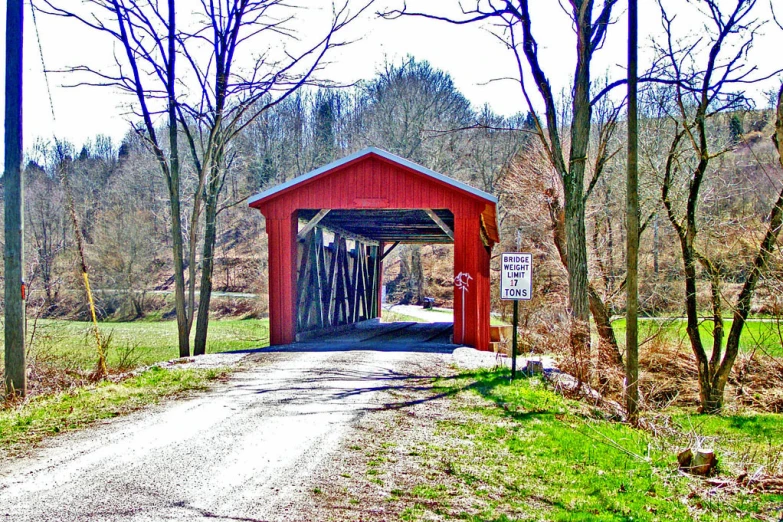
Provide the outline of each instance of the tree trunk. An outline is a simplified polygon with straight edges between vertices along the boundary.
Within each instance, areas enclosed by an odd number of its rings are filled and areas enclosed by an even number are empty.
[[[629,0],[628,77],[628,149],[626,203],[627,243],[626,261],[627,265],[626,290],[626,358],[625,379],[626,383],[625,394],[626,410],[629,422],[636,424],[638,420],[638,404],[639,400],[638,383],[638,270],[639,230],[638,155],[637,88],[638,46],[638,11],[637,0]]]
[[[584,18],[592,15],[590,8],[580,10],[577,26],[577,63],[575,73],[573,96],[573,122],[571,126],[571,146],[568,169],[563,173],[563,180],[565,200],[565,228],[567,249],[566,253],[569,285],[569,302],[572,321],[571,343],[573,354],[579,367],[577,378],[581,383],[589,380],[590,341],[589,321],[590,317],[588,290],[589,281],[588,277],[585,220],[584,177],[590,136],[592,107],[590,97],[590,72],[592,21]]]
[[[708,403],[714,402],[714,395],[709,362],[700,337],[696,290],[696,262],[694,249],[686,237],[681,237],[681,244],[685,275],[686,297],[686,309],[687,325],[686,330],[695,358],[696,356],[700,393],[700,411],[709,413]]]
[[[700,372],[699,376],[700,398],[700,404],[699,412],[707,414],[716,414],[721,412],[723,404],[726,381],[721,382],[709,376],[709,371],[704,373]]]
[[[425,285],[421,255],[421,248],[418,244],[411,247],[411,283],[414,296],[414,303],[417,304],[422,303],[425,292]]]
[[[168,0],[169,17],[168,22],[168,46],[169,56],[167,74],[170,159],[169,191],[171,215],[171,228],[175,290],[175,303],[180,357],[188,357],[190,353],[189,343],[190,327],[187,318],[185,295],[183,256],[183,245],[181,219],[180,178],[180,166],[178,150],[178,134],[175,89],[175,61],[176,55],[175,0]]]
[[[654,218],[653,227],[653,270],[656,277],[659,273],[659,250],[660,246],[659,235],[659,226],[658,217],[657,214]]]
[[[590,310],[599,335],[599,358],[605,364],[621,366],[623,361],[611,323],[611,317],[607,308],[595,289],[591,283],[588,287]]]
[[[592,284],[588,283],[589,307],[597,328],[600,339],[599,346],[599,357],[603,362],[622,364],[622,359],[613,329],[609,312],[606,306]],[[562,264],[568,269],[567,248],[565,233],[565,223],[564,214],[559,202],[558,198],[550,196],[550,217],[553,229],[553,240]]]
[[[205,207],[205,226],[202,256],[202,265],[198,309],[196,320],[196,329],[194,343],[194,355],[202,355],[206,353],[206,346],[208,330],[209,314],[213,282],[214,262],[214,254],[217,231],[217,206],[219,198],[220,184],[218,166],[213,166],[213,171],[210,176],[210,182],[207,188],[208,192]]]

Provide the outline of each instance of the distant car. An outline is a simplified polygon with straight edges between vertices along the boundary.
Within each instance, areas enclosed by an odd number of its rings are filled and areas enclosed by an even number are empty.
[[[435,299],[431,297],[424,297],[422,301],[422,307],[425,309],[431,309],[434,307],[435,303]]]

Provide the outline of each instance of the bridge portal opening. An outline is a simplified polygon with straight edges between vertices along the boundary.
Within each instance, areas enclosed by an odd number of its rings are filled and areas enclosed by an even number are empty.
[[[447,209],[404,209],[342,210],[302,209],[297,212],[297,242],[296,327],[297,339],[304,339],[312,333],[339,331],[339,327],[384,317],[384,304],[387,318],[396,316],[390,310],[390,305],[396,303],[423,305],[433,304],[431,295],[423,295],[425,268],[422,264],[421,247],[425,245],[453,245],[454,214]],[[391,284],[384,282],[384,267],[391,259],[395,261],[396,275]],[[453,316],[442,314],[442,322],[453,322]],[[418,313],[415,319],[431,322],[424,314]],[[453,269],[453,256],[449,256],[449,269]]]

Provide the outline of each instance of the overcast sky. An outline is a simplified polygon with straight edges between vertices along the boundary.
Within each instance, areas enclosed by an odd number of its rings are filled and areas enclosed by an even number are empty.
[[[496,113],[507,115],[526,110],[517,84],[512,81],[491,81],[498,78],[516,76],[513,56],[489,31],[489,27],[477,25],[455,26],[435,21],[408,17],[392,21],[376,18],[375,12],[387,6],[402,4],[391,0],[378,0],[373,8],[344,33],[344,38],[358,41],[329,55],[330,65],[320,76],[344,83],[370,78],[388,61],[396,63],[409,54],[451,74],[457,86],[475,106],[489,104]],[[24,141],[28,149],[37,138],[49,139],[54,135],[69,140],[79,147],[88,139],[98,134],[108,134],[118,143],[129,128],[127,110],[130,99],[106,88],[87,87],[65,88],[70,78],[62,74],[50,74],[56,122],[52,118],[44,81],[43,69],[29,7],[25,11]],[[75,22],[38,14],[38,21],[46,67],[50,70],[83,63],[111,66],[112,42]],[[574,37],[569,19],[556,0],[537,1],[532,15],[534,32],[539,41],[545,69],[556,91],[568,85],[574,66]],[[606,72],[614,79],[624,74],[626,32],[625,3],[621,1],[615,11],[617,22],[593,66],[594,77]],[[753,60],[765,72],[782,66],[783,32],[769,23],[754,50]],[[331,6],[328,0],[307,0],[305,16],[297,27],[303,40],[323,33],[324,23],[328,23],[330,8],[317,9],[315,5]],[[641,0],[640,37],[643,44],[660,31],[660,20],[655,3],[650,0]],[[454,0],[408,0],[408,6],[431,10],[448,9],[455,4]],[[0,42],[0,68],[4,71],[5,43],[5,2],[0,2],[3,38]],[[763,0],[759,4],[759,17],[769,18],[769,9]],[[683,16],[680,20],[680,30],[685,31],[690,18]],[[190,5],[196,0],[180,0],[181,5]],[[680,0],[673,0],[672,5],[684,5]]]

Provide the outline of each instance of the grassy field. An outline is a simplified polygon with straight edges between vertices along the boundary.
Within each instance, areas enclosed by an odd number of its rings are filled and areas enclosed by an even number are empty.
[[[740,349],[744,352],[758,350],[772,356],[783,357],[783,325],[771,320],[750,320],[745,324],[740,340]],[[687,322],[683,319],[640,319],[639,325],[640,333],[640,339],[650,339],[658,334],[670,342],[681,343],[690,351],[686,330]],[[700,325],[700,330],[702,341],[707,349],[711,349],[713,338],[713,322],[704,320]],[[625,337],[625,319],[619,319],[612,322],[617,338],[622,342]],[[732,320],[724,320],[724,343],[732,324]]]
[[[32,376],[41,375],[40,389],[24,402],[5,402],[0,410],[0,453],[15,454],[35,445],[44,437],[90,425],[97,420],[123,414],[168,397],[206,388],[209,382],[226,374],[227,370],[179,369],[163,369],[155,367],[117,383],[108,381],[93,384],[84,376],[96,367],[96,345],[91,323],[55,320],[39,320],[28,324],[28,364],[36,370]],[[100,323],[101,336],[110,336],[107,363],[110,372],[120,372],[178,357],[176,321],[138,321],[119,323]],[[268,345],[268,320],[215,320],[210,322],[207,352],[211,353],[256,348]]]
[[[104,336],[112,335],[107,363],[110,369],[125,369],[171,359],[178,357],[176,321],[101,322],[100,330]],[[96,358],[96,347],[90,322],[51,320],[38,320],[34,325],[32,321],[28,324],[28,339],[32,339],[28,358],[32,361],[39,359],[51,365],[83,370],[93,368]],[[243,320],[210,320],[207,348],[208,353],[256,348],[268,345],[268,320],[247,319]],[[4,355],[0,352],[0,362]]]
[[[704,483],[702,479],[681,474],[676,467],[676,452],[697,438],[710,441],[720,457],[720,471],[730,479],[734,471],[747,467],[752,472],[761,468],[766,473],[780,472],[780,456],[775,463],[770,456],[783,454],[783,415],[757,415],[722,417],[676,415],[675,420],[681,427],[679,434],[662,437],[621,424],[603,420],[591,413],[586,405],[562,398],[537,378],[509,382],[507,371],[468,373],[454,382],[443,382],[440,392],[454,395],[453,407],[462,413],[437,422],[437,433],[448,440],[437,445],[425,444],[406,451],[420,461],[421,469],[432,470],[414,484],[393,491],[393,502],[398,500],[405,506],[401,520],[434,520],[448,513],[449,517],[475,521],[545,520],[550,521],[697,521],[773,520],[783,504],[783,495],[735,489],[723,491]],[[453,501],[467,496],[475,499],[471,512],[459,512]],[[465,394],[476,394],[488,400],[489,406],[471,401]],[[764,449],[764,456],[751,452],[751,448]]]

